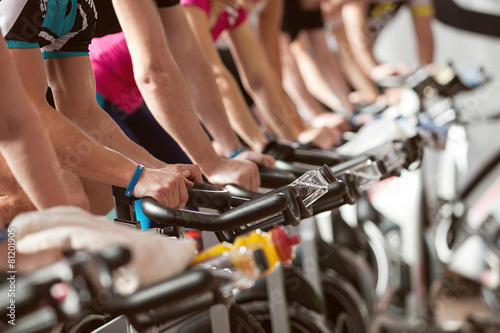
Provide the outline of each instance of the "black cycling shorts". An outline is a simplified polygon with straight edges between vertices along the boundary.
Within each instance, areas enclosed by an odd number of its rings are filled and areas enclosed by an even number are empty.
[[[319,8],[315,10],[304,10],[301,6],[298,0],[285,0],[284,5],[283,18],[281,30],[286,33],[290,35],[291,40],[294,40],[302,30],[311,30],[318,29],[322,28],[324,24],[321,12]]]
[[[97,23],[97,27],[95,33],[95,37],[101,37],[110,34],[117,33],[122,31],[118,20],[115,13],[113,5],[111,0],[96,0],[96,5],[98,14],[100,18]],[[180,0],[155,0],[158,7],[169,7],[179,5]]]
[[[44,58],[56,58],[88,55],[88,47],[94,34],[97,17],[97,13],[94,5],[93,0],[0,0],[0,27],[9,48],[41,48]]]
[[[172,6],[177,5],[180,3],[180,0],[155,0],[155,3],[156,1],[158,7],[168,7]]]

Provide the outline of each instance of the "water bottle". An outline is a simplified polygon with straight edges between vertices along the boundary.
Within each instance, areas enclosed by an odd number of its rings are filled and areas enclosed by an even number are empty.
[[[297,188],[299,192],[299,195],[303,202],[306,207],[308,208],[316,201],[328,192],[328,186],[336,180],[334,174],[326,164],[317,170],[310,170],[305,173],[297,179],[290,184],[290,186]]]
[[[243,290],[252,286],[257,279],[272,272],[277,263],[281,263],[286,266],[291,264],[294,254],[294,245],[298,244],[300,240],[298,235],[289,236],[283,227],[276,227],[267,233],[259,230],[237,237],[233,244],[225,242],[214,246],[198,254],[193,263],[194,267],[200,268],[208,270],[216,277],[220,278],[222,282],[220,288],[224,294],[231,293],[235,290]]]

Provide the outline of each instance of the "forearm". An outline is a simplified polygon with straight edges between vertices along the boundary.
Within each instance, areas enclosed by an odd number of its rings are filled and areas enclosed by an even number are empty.
[[[321,105],[308,91],[294,58],[289,49],[289,38],[283,35],[280,39],[280,51],[283,77],[282,81],[284,89],[292,101],[299,110],[302,117],[306,120],[322,113],[322,109]]]
[[[299,110],[302,117],[307,120],[322,113],[322,109],[321,105],[315,98],[311,96],[301,78],[296,67],[297,72],[291,73],[289,72],[294,69],[284,68],[283,71],[283,85],[286,92],[292,101]]]
[[[344,74],[351,85],[354,89],[361,92],[367,98],[369,102],[374,102],[379,94],[379,93],[376,87],[370,79],[361,69],[355,59],[352,58],[352,51],[346,37],[344,27],[337,27],[333,32],[339,46],[339,56]]]
[[[371,35],[369,32],[367,21],[367,6],[366,2],[363,0],[361,1],[355,1],[345,4],[342,8],[342,13],[347,39],[353,52],[352,56],[356,59],[364,73],[369,76],[372,71],[378,64],[373,54],[372,47],[373,47]]]
[[[166,166],[166,164],[153,157],[147,150],[130,140],[112,118],[108,114],[104,112],[95,104],[87,112],[76,115],[68,115],[69,118],[81,128],[93,139],[105,146],[120,153],[130,159],[150,168],[161,168]]]
[[[260,42],[251,29],[248,20],[236,28],[229,30],[228,35],[230,38],[230,48],[244,86],[254,101],[266,123],[279,138],[284,140],[295,141],[298,134],[296,131],[301,129],[293,126],[301,124],[298,113],[287,104],[288,101],[282,87],[281,83],[266,57]]]
[[[49,59],[46,64],[48,76],[53,92],[56,108],[69,118],[95,140],[108,148],[118,151],[125,156],[148,167],[155,168],[160,168],[166,165],[155,158],[144,149],[130,140],[110,116],[98,106],[95,96],[95,81],[89,58],[83,57],[71,57],[54,60],[55,59]],[[84,93],[80,84],[82,81],[87,83],[92,86],[92,93]],[[74,75],[78,75],[83,81],[74,80]],[[75,91],[83,91],[77,96],[73,96]]]
[[[282,15],[283,0],[270,0],[265,9],[260,14],[257,29],[257,33],[261,41],[266,55],[272,67],[276,72],[280,81],[282,78],[282,74],[280,60],[279,38]]]
[[[233,76],[226,69],[221,69],[216,72],[216,82],[222,95],[222,100],[226,110],[230,122],[232,126],[241,138],[254,150],[260,152],[264,147],[267,141],[260,129],[255,119],[250,111],[238,86]]]
[[[289,47],[293,55],[308,91],[312,95],[322,103],[333,110],[341,106],[341,102],[334,93],[320,70],[310,55],[302,50],[300,44],[294,44]]]
[[[252,116],[247,106],[236,82],[222,62],[215,46],[210,32],[209,25],[206,15],[201,9],[195,6],[185,6],[184,11],[190,26],[200,46],[208,58],[211,65],[212,72],[215,78],[215,82],[222,97],[222,101],[231,125],[243,140],[254,150],[260,152],[265,145],[266,141],[255,120]]]
[[[173,82],[162,84],[163,88],[168,87],[168,93],[166,94],[164,89],[157,93],[162,95],[154,100],[159,101],[158,105],[150,104],[150,109],[161,126],[173,137],[194,163],[198,163],[203,171],[218,158],[213,148],[209,138],[201,126],[195,114],[193,106],[187,95],[187,89],[184,84],[179,72],[179,78]]]
[[[265,78],[259,85],[253,85],[248,88],[248,91],[252,98],[264,117],[267,123],[275,134],[281,139],[289,141],[296,141],[298,133],[301,131],[301,120],[299,115],[291,110],[289,105],[287,104],[286,98],[280,84]]]
[[[322,72],[328,84],[341,103],[343,107],[348,113],[352,113],[354,109],[348,98],[350,91],[345,79],[338,64],[334,54],[329,49],[326,43],[325,32],[323,29],[317,30],[308,31],[308,35],[311,42],[318,68],[323,69]]]
[[[418,50],[419,60],[422,65],[428,65],[432,63],[434,58],[434,37],[431,24],[432,16],[426,17],[415,17],[414,21],[418,45]]]
[[[166,28],[167,39],[171,48],[174,58],[179,66],[187,85],[188,90],[194,105],[196,114],[201,120],[212,137],[218,144],[225,156],[229,156],[234,150],[240,146],[239,140],[232,129],[222,101],[222,97],[217,87],[212,69],[208,59],[201,49],[194,36],[187,26],[188,30],[182,36],[182,40],[178,41],[177,35],[170,38],[168,30]],[[169,29],[174,33],[179,33],[178,29]],[[190,42],[186,42],[186,38],[191,38]],[[188,23],[184,18],[185,24]]]
[[[89,136],[73,123],[60,113],[47,106],[38,106],[42,116],[42,121],[48,133],[62,167],[81,176],[107,184],[125,187],[126,188],[138,164],[115,151],[105,147]]]
[[[181,65],[195,108],[197,114],[214,140],[218,143],[220,148],[225,156],[229,156],[234,150],[240,146],[240,143],[232,128],[224,108],[221,95],[218,89],[210,65],[207,72],[207,66],[198,61],[195,66],[185,66]]]

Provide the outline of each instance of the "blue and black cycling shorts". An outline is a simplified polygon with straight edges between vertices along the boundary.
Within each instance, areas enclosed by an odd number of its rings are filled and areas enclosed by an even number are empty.
[[[7,42],[8,48],[41,48],[44,58],[57,58],[88,55],[88,47],[94,34],[97,18],[97,12],[93,0],[0,0],[0,28]]]

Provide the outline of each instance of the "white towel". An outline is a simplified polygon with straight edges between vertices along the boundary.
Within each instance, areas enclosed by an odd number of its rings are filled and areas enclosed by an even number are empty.
[[[73,250],[83,250],[93,252],[99,252],[109,247],[121,245],[127,246],[132,254],[131,262],[118,270],[114,276],[115,288],[119,294],[130,294],[138,288],[172,276],[185,270],[195,256],[195,243],[191,240],[178,240],[114,224],[105,218],[96,216],[76,207],[56,207],[44,211],[21,214],[13,220],[10,226],[16,228],[16,241],[17,251],[21,253],[31,253],[53,247],[59,248],[64,251]]]

